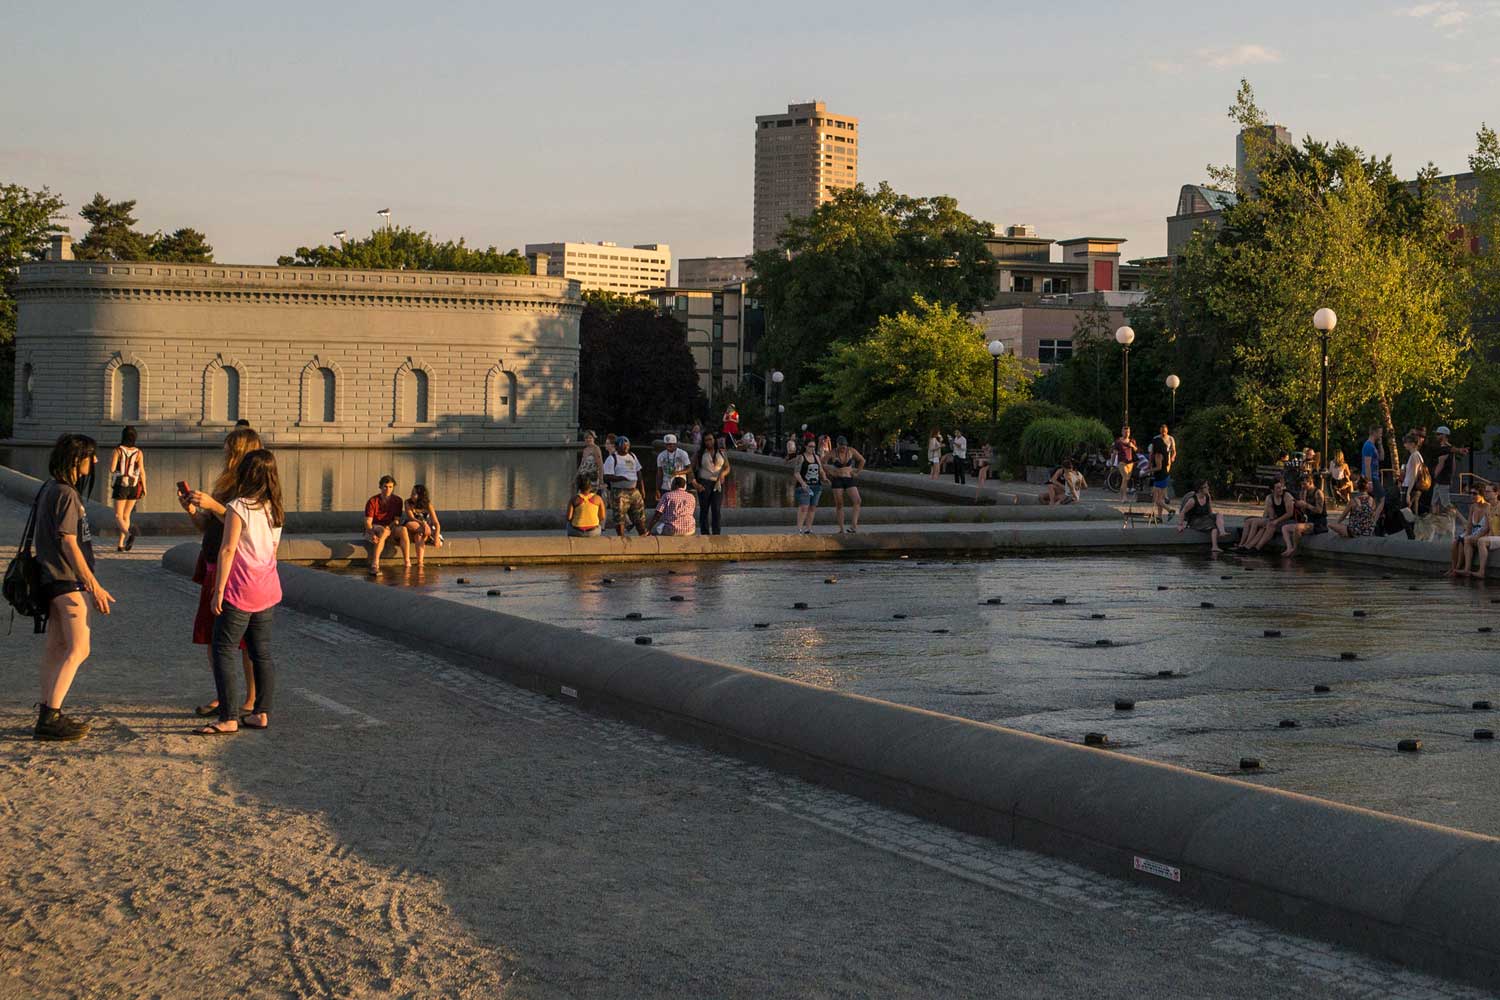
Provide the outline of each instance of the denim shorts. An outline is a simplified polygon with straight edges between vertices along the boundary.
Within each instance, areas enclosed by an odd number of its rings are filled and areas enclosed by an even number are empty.
[[[800,507],[807,506],[817,507],[823,487],[819,484],[806,488],[799,487],[795,489],[795,497],[796,505]]]

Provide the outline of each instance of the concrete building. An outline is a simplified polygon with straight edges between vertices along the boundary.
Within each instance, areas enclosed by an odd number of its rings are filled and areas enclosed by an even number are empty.
[[[829,113],[823,101],[789,105],[785,113],[757,116],[755,146],[753,248],[755,252],[776,247],[787,219],[809,216],[819,205],[832,199],[838,191],[855,186],[858,175],[858,119]]]
[[[296,444],[353,447],[429,443],[451,446],[558,446],[576,441],[578,402],[578,326],[582,306],[577,284],[558,278],[471,273],[72,260],[68,238],[57,237],[49,260],[20,268],[16,344],[15,441],[48,444],[65,431],[81,431],[113,443],[126,423],[137,425],[151,444],[217,444],[238,418],[247,418],[277,446]]]
[[[1237,192],[1196,184],[1185,184],[1180,189],[1176,212],[1167,218],[1167,257],[1177,257],[1194,232],[1206,225],[1217,225],[1222,219],[1225,210],[1237,202],[1239,196]],[[1265,150],[1275,146],[1294,145],[1289,129],[1281,125],[1275,124],[1243,129],[1237,134],[1235,164],[1239,190],[1253,192],[1259,189],[1255,161]]]
[[[525,252],[534,274],[576,280],[584,291],[596,290],[625,294],[637,294],[651,288],[664,286],[670,282],[671,254],[668,244],[648,244],[623,247],[611,242],[587,243],[562,242],[526,245]]]
[[[717,288],[662,287],[650,290],[645,294],[661,314],[674,316],[687,326],[689,344],[697,366],[701,386],[712,407],[717,405],[723,391],[734,389],[742,379],[747,368],[748,347],[746,342],[753,306],[748,302],[744,283],[733,283]]]
[[[985,329],[986,340],[1000,340],[1010,352],[1049,367],[1072,357],[1076,331],[1085,317],[1112,330],[1124,323],[1124,310],[1142,299],[1148,268],[1121,262],[1120,248],[1126,240],[1114,237],[1080,237],[1058,241],[1038,236],[1030,225],[1012,225],[985,243],[995,261],[997,295],[973,319]],[[1060,247],[1060,259],[1053,259],[1052,246]]]
[[[677,286],[685,288],[706,289],[722,288],[724,285],[747,282],[751,276],[748,257],[706,257],[702,258],[679,258]]]

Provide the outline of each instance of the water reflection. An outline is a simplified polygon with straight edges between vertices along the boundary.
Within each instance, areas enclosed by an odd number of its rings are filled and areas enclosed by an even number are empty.
[[[394,476],[403,495],[416,482],[426,483],[438,510],[563,508],[569,499],[578,453],[572,450],[503,449],[280,449],[276,451],[288,510],[361,510],[383,475]],[[172,484],[184,480],[193,488],[207,487],[219,473],[223,455],[218,448],[153,448],[145,441],[149,492],[138,508],[145,511],[177,511]],[[724,506],[783,507],[792,506],[791,478],[785,475],[745,468],[735,469],[727,485]],[[0,447],[0,464],[44,479],[48,451],[45,447]],[[864,489],[864,502],[870,506],[917,505],[919,500]],[[96,487],[96,499],[104,500],[109,487],[103,475]],[[831,496],[825,493],[822,506],[831,507]],[[642,458],[649,468],[655,459]]]

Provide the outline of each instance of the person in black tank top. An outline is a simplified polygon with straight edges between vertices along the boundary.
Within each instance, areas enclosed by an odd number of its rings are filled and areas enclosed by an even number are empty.
[[[1277,479],[1267,497],[1262,516],[1247,519],[1241,541],[1236,547],[1236,551],[1259,551],[1280,532],[1281,527],[1293,518],[1295,511],[1294,499],[1286,490],[1284,480]]]
[[[1212,553],[1221,552],[1218,542],[1225,532],[1223,515],[1215,511],[1208,481],[1201,481],[1196,490],[1188,495],[1182,504],[1177,530],[1179,534],[1188,528],[1209,533]]]
[[[1309,534],[1320,534],[1329,532],[1325,492],[1305,482],[1301,497],[1295,502],[1295,519],[1284,524],[1281,529],[1285,555],[1291,556],[1296,554],[1301,536]]]

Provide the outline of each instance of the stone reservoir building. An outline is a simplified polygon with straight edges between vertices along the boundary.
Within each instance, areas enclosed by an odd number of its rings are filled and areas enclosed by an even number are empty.
[[[123,424],[135,424],[152,443],[218,444],[238,418],[246,418],[275,445],[358,447],[429,443],[447,446],[559,446],[576,441],[578,405],[578,326],[582,306],[577,282],[542,276],[146,262],[74,261],[67,237],[58,237],[46,262],[22,266],[19,277],[14,436],[17,443],[51,443],[61,432],[80,431],[113,445]]]

